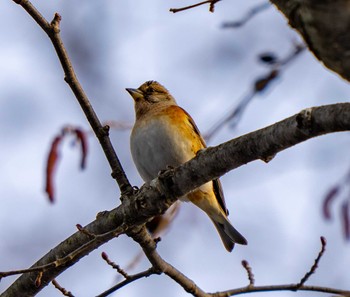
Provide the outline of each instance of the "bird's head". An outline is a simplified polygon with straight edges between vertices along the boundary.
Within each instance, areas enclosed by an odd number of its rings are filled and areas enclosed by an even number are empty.
[[[135,107],[136,117],[138,117],[152,109],[156,106],[173,105],[177,105],[175,100],[164,86],[155,81],[148,81],[144,83],[137,89],[129,88],[125,88],[133,98],[135,103]]]

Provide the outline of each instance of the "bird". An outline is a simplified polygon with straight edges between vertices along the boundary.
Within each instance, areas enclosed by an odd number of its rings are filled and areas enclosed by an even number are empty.
[[[147,81],[138,88],[126,88],[126,91],[130,94],[134,101],[135,115],[136,119],[130,137],[130,149],[133,160],[140,175],[146,183],[157,177],[160,171],[170,167],[177,167],[195,157],[198,152],[206,148],[206,144],[193,119],[184,109],[177,105],[176,101],[166,88],[156,81]],[[225,248],[230,253],[233,249],[235,244],[247,245],[247,241],[232,225],[228,219],[228,214],[221,184],[220,179],[214,179],[193,190],[183,197],[178,198],[182,201],[190,201],[198,207],[208,215],[217,230]]]

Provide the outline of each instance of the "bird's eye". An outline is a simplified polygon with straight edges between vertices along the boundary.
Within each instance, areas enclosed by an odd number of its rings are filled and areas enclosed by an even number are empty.
[[[152,87],[148,87],[147,92],[148,93],[153,93],[154,91],[154,89]]]

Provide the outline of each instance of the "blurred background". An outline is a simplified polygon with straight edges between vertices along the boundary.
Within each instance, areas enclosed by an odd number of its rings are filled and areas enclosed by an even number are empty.
[[[288,27],[286,19],[272,6],[260,12],[239,28],[223,28],[223,23],[242,20],[254,7],[264,5],[263,1],[223,1],[216,4],[214,13],[210,13],[207,5],[174,14],[168,9],[194,4],[190,1],[146,1],[136,0],[120,1],[33,1],[33,3],[50,22],[56,11],[62,15],[61,34],[79,79],[101,121],[112,121],[132,126],[134,120],[133,101],[124,88],[136,88],[147,80],[157,80],[168,88],[179,104],[191,114],[204,135],[251,93],[255,82],[271,72],[271,66],[258,59],[262,53],[271,53],[281,59],[287,57],[301,41],[298,35]],[[280,153],[268,164],[256,160],[221,177],[232,224],[248,239],[249,246],[237,246],[232,253],[227,253],[210,221],[203,213],[190,204],[183,204],[174,222],[157,247],[161,256],[193,280],[205,291],[212,292],[245,286],[249,283],[241,263],[244,258],[248,261],[254,272],[257,285],[297,283],[310,268],[320,248],[320,235],[327,237],[327,250],[317,270],[307,283],[349,290],[348,264],[350,260],[350,243],[344,237],[340,215],[342,205],[349,195],[349,187],[341,192],[331,207],[332,220],[326,221],[322,214],[322,204],[329,190],[344,179],[350,168],[349,133],[338,133],[311,140]],[[80,154],[73,137],[65,139],[55,177],[56,199],[54,204],[50,204],[44,192],[46,159],[53,139],[67,123],[89,131],[88,124],[75,98],[65,82],[61,67],[49,39],[25,11],[11,0],[0,1],[0,227],[0,271],[27,268],[52,248],[76,231],[76,224],[84,225],[93,221],[98,211],[109,210],[119,205],[119,188],[110,176],[110,168],[95,137],[90,135],[86,171],[79,170]],[[208,145],[212,146],[279,121],[308,107],[349,101],[350,89],[347,83],[325,68],[306,49],[283,68],[279,77],[250,101],[236,125],[227,124],[210,138]],[[111,260],[123,267],[127,266],[140,251],[139,246],[126,236],[121,236],[96,250],[57,278],[58,283],[77,296],[95,296],[115,284],[117,274],[99,256],[104,250]],[[157,296],[180,297],[189,295],[169,277],[162,275],[139,280],[110,296]],[[130,129],[112,129],[111,139],[132,185],[141,186],[142,182],[132,161],[129,148]],[[295,292],[253,293],[251,296],[293,296]],[[50,285],[37,296],[63,296]],[[0,292],[4,291],[17,277],[9,277],[1,280]],[[143,258],[133,272],[138,272],[151,266]],[[319,293],[298,292],[297,296],[319,296]]]

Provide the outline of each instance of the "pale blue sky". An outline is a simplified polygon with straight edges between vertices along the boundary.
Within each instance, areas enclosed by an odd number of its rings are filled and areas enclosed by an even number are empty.
[[[79,78],[101,120],[112,120],[130,123],[134,122],[133,103],[125,88],[138,86],[147,80],[157,80],[168,88],[179,104],[190,112],[203,134],[248,92],[255,79],[267,73],[268,68],[257,61],[257,55],[270,50],[283,57],[292,49],[293,43],[300,39],[288,26],[286,20],[272,7],[258,15],[240,29],[221,29],[223,21],[237,20],[259,1],[223,1],[217,4],[214,15],[205,6],[176,14],[168,12],[169,8],[195,3],[188,1],[143,1],[139,0],[117,1],[33,1],[45,17],[51,20],[55,11],[62,15],[61,34]],[[0,140],[0,238],[0,271],[28,267],[49,250],[75,231],[75,225],[90,223],[99,211],[110,209],[119,204],[119,189],[110,177],[110,169],[96,140],[91,136],[86,171],[79,172],[79,151],[70,148],[72,140],[66,141],[56,178],[57,200],[53,206],[49,204],[43,192],[45,163],[51,139],[67,123],[88,129],[88,125],[76,101],[64,80],[62,71],[49,40],[23,9],[10,0],[0,1]],[[321,216],[321,204],[326,191],[346,173],[350,165],[348,133],[340,133],[312,140],[283,152],[267,165],[258,160],[225,175],[222,180],[231,220],[250,243],[247,247],[237,246],[231,254],[226,252],[210,221],[196,208],[188,204],[184,205],[170,230],[159,245],[159,253],[169,262],[195,281],[204,290],[211,292],[248,285],[246,273],[239,264],[245,258],[252,266],[258,285],[298,282],[311,265],[319,250],[319,237],[323,234],[328,240],[327,251],[316,274],[311,277],[310,283],[348,289],[349,277],[346,272],[350,258],[350,245],[343,240],[338,219],[328,224]],[[300,55],[267,92],[252,101],[235,130],[225,126],[208,145],[214,145],[273,123],[311,106],[349,101],[350,89],[348,84],[326,69],[307,51]],[[93,296],[112,286],[115,274],[98,256],[105,250],[112,260],[125,267],[140,249],[129,238],[121,237],[100,248],[61,275],[57,281],[78,296]],[[163,276],[153,276],[128,286],[113,296],[189,296],[177,284]],[[111,131],[111,139],[132,184],[140,186],[142,182],[132,162],[129,149],[129,131]],[[51,285],[37,296],[62,296]],[[11,277],[1,280],[0,293],[16,278]],[[136,272],[150,265],[144,259]],[[276,293],[276,296],[291,296],[292,293]],[[256,296],[270,296],[270,294],[250,294]],[[313,296],[309,292],[297,296]],[[336,204],[334,214],[340,213]]]

